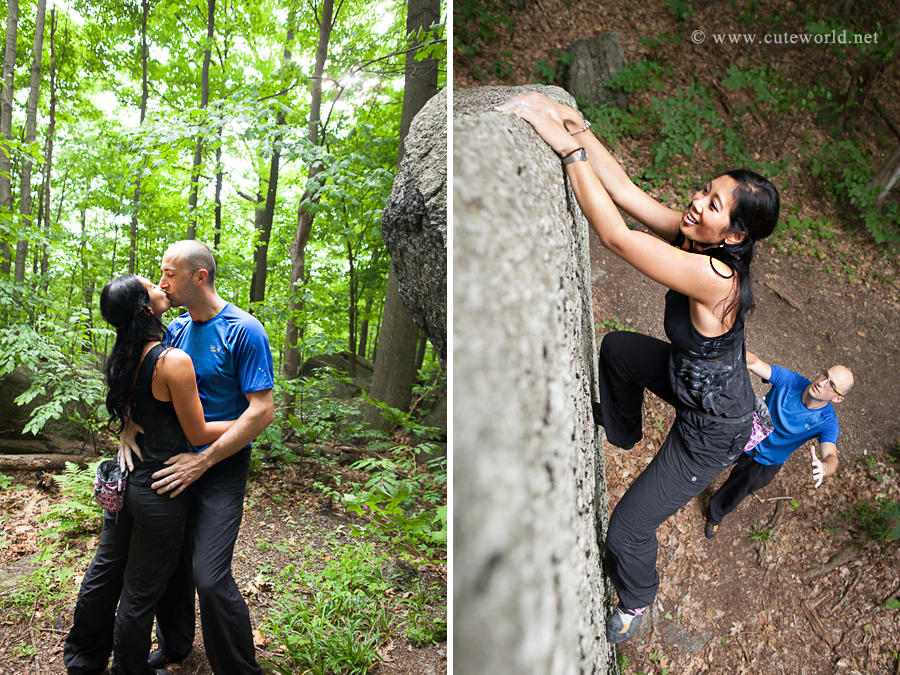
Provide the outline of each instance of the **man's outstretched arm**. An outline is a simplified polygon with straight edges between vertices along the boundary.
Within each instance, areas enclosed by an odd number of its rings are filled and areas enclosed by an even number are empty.
[[[761,360],[758,356],[753,353],[748,351],[746,354],[748,370],[758,376],[765,381],[768,381],[771,377],[771,365]]]
[[[258,437],[261,432],[274,421],[274,401],[272,388],[247,394],[249,406],[235,422],[231,428],[205,450],[199,453],[182,453],[171,458],[166,462],[169,466],[154,473],[152,477],[155,481],[151,487],[161,494],[174,490],[172,497],[178,495],[187,487],[198,479],[208,468],[234,454]]]
[[[811,449],[813,476],[815,483],[815,489],[820,486],[825,477],[831,476],[836,472],[838,465],[838,457],[836,445],[830,442],[820,442],[819,447],[822,456],[821,460],[817,458],[815,448]]]

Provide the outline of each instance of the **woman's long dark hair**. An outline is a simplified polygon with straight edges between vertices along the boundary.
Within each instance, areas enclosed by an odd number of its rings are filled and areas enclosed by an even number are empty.
[[[132,400],[134,375],[140,363],[144,345],[149,341],[160,341],[166,330],[159,318],[152,313],[148,292],[138,277],[131,273],[112,280],[105,285],[100,298],[100,311],[104,319],[116,329],[116,340],[106,364],[106,382],[109,389],[106,399],[106,406],[110,416],[109,427],[118,435],[129,418],[128,409]]]
[[[728,304],[723,316],[728,316],[736,310],[739,314],[731,329],[739,326],[753,310],[755,305],[750,280],[750,266],[756,252],[756,241],[766,238],[773,232],[778,220],[780,209],[780,198],[777,188],[769,181],[755,172],[745,169],[738,169],[724,173],[738,183],[733,193],[734,201],[730,214],[730,233],[746,232],[746,236],[738,244],[725,244],[709,247],[699,252],[721,261],[728,265],[737,276],[738,284],[737,292],[727,299]],[[686,238],[680,233],[672,243],[680,248]]]

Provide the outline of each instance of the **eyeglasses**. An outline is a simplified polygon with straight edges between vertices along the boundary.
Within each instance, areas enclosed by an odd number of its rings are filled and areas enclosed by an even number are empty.
[[[839,396],[845,396],[840,392],[839,392],[834,384],[831,380],[827,369],[822,369],[820,374],[824,377],[832,391]]]

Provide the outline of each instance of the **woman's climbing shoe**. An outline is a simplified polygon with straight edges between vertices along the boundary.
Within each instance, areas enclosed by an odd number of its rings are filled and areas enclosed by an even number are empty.
[[[632,610],[626,609],[619,602],[606,622],[606,637],[608,642],[615,644],[623,642],[632,636],[636,630],[639,624],[643,613],[647,607]]]

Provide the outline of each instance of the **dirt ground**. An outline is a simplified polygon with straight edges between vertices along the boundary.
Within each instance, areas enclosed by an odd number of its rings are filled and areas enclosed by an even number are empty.
[[[716,537],[707,541],[703,534],[707,504],[728,471],[659,529],[661,585],[658,600],[637,636],[618,649],[625,674],[750,673],[781,675],[900,673],[900,611],[883,606],[900,592],[900,545],[871,540],[861,552],[823,574],[803,576],[847,547],[862,527],[848,512],[860,499],[872,503],[880,496],[900,501],[900,415],[900,286],[896,254],[881,252],[842,208],[828,199],[821,184],[799,160],[798,171],[781,178],[782,221],[790,214],[829,221],[831,238],[825,242],[800,235],[762,241],[752,274],[757,307],[747,326],[747,346],[764,360],[812,377],[821,367],[842,364],[854,371],[858,383],[852,395],[834,407],[841,423],[839,472],[814,490],[808,444],[794,453],[770,485],[746,499],[722,524]],[[555,63],[554,49],[565,49],[577,39],[613,30],[618,31],[628,64],[649,54],[649,48],[639,40],[666,32],[676,36],[701,27],[705,32],[800,32],[802,27],[775,23],[778,10],[790,10],[794,3],[762,0],[769,24],[747,26],[736,19],[749,3],[697,2],[688,24],[680,28],[662,0],[529,0],[521,10],[509,10],[516,23],[513,40],[506,35],[474,57],[454,53],[454,87],[531,83],[537,58]],[[662,323],[665,290],[605,250],[593,234],[591,252],[595,325],[599,337],[611,330],[630,328],[665,340]],[[828,55],[808,49],[737,45],[700,47],[676,38],[663,56],[676,72],[666,84],[669,89],[687,86],[691,72],[726,105],[741,92],[724,92],[715,83],[733,62],[760,65],[764,59],[804,81],[813,73],[833,77]],[[674,417],[673,409],[649,394],[645,402],[644,439],[629,452],[606,446],[611,509],[660,446]],[[757,126],[759,159],[766,161],[787,154],[799,155],[801,135],[819,144],[831,142],[816,119],[742,119],[747,129]],[[652,138],[625,137],[611,150],[632,178],[652,161],[648,151]],[[896,63],[872,89],[884,101],[900,101]],[[714,158],[696,147],[689,172],[707,178],[716,175]],[[886,134],[884,120],[869,109],[856,117],[873,139]],[[680,209],[676,188],[663,182],[653,196]],[[887,154],[874,141],[870,150],[885,161]],[[750,534],[771,529],[767,544]],[[752,375],[758,395],[769,389]],[[895,103],[889,108],[898,122],[900,114]]]
[[[324,542],[350,543],[351,518],[311,485],[316,480],[328,482],[327,469],[316,469],[316,463],[305,461],[285,469],[264,469],[252,473],[245,498],[244,518],[235,550],[233,569],[234,577],[250,609],[258,660],[267,673],[284,672],[270,669],[278,646],[260,628],[279,598],[265,576],[272,578],[289,564],[299,562],[306,546],[322,548]],[[73,593],[57,607],[34,607],[29,618],[10,612],[0,619],[0,675],[65,675],[61,649],[72,620],[75,598]],[[39,527],[33,517],[60,498],[49,477],[31,473],[14,474],[15,484],[26,485],[24,490],[5,490],[0,498],[0,512],[3,516],[2,538],[7,543],[0,552],[0,582],[4,573],[16,570],[21,561],[40,550]],[[399,633],[389,637],[379,651],[383,660],[368,672],[388,675],[447,675],[447,642],[417,647]],[[429,615],[447,619],[446,604],[447,567],[418,560],[418,577],[423,585],[441,588],[441,605],[428,608]],[[198,628],[193,652],[178,666],[168,666],[172,675],[212,675],[203,644],[197,611]],[[97,541],[80,540],[76,545],[82,554],[95,551]],[[395,589],[385,601],[398,600],[403,597],[404,589]],[[75,573],[82,576],[92,556],[87,556]],[[22,646],[31,647],[37,658],[22,654]],[[391,607],[392,612],[405,612],[400,602]],[[334,458],[340,463],[339,451]]]

